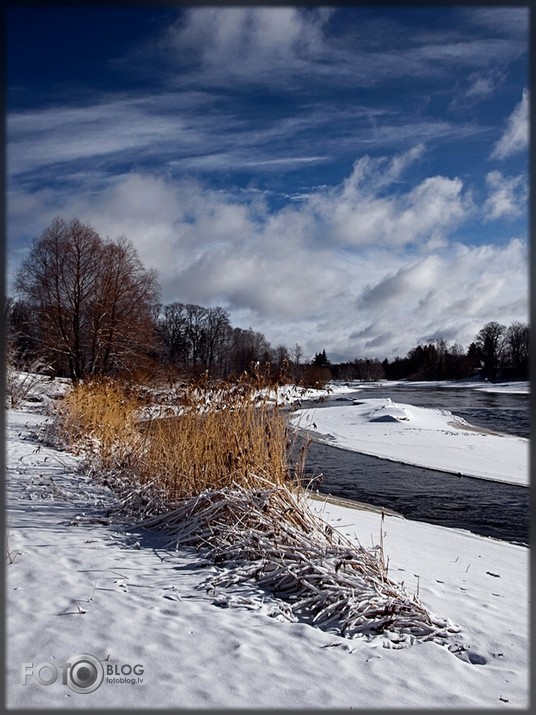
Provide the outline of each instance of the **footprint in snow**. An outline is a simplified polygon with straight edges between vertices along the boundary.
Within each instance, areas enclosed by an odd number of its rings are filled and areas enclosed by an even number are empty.
[[[470,664],[475,665],[485,665],[487,662],[486,658],[475,652],[468,649],[462,645],[456,644],[449,647],[449,651],[453,653],[457,657],[461,660]]]

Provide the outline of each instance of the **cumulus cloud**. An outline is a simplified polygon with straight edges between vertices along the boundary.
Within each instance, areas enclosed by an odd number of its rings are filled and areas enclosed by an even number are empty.
[[[307,357],[322,349],[329,349],[331,360],[393,356],[409,350],[408,340],[436,335],[467,345],[486,320],[522,320],[526,316],[528,288],[526,244],[520,238],[499,246],[468,247],[451,242],[450,230],[468,217],[470,202],[461,181],[435,175],[408,186],[402,183],[403,173],[423,156],[422,146],[404,154],[387,159],[366,157],[356,163],[351,174],[336,187],[318,186],[299,202],[270,210],[262,192],[235,193],[211,188],[199,180],[158,176],[148,172],[132,172],[112,178],[95,177],[85,192],[31,192],[15,184],[10,201],[19,210],[9,217],[24,226],[24,211],[43,218],[76,216],[92,224],[104,236],[126,235],[134,243],[145,266],[158,270],[164,302],[181,301],[228,308],[234,325],[263,331],[272,344],[301,344]],[[499,175],[489,177],[490,197],[510,180]],[[443,241],[432,247],[430,238],[441,235]]]
[[[528,149],[529,131],[529,91],[524,88],[521,100],[508,119],[505,131],[495,145],[491,154],[491,158],[500,159],[504,159],[512,155]]]
[[[331,361],[352,360],[357,357],[379,358],[403,356],[417,343],[442,338],[451,344],[456,342],[466,349],[486,322],[496,319],[508,325],[515,320],[528,321],[528,248],[525,240],[516,238],[501,246],[468,246],[453,244],[432,256],[411,257],[404,253],[375,248],[356,255],[346,256],[339,264],[334,255],[329,265],[337,265],[339,281],[330,292],[323,294],[324,302],[316,314],[301,320],[290,320],[281,325],[263,318],[255,323],[276,341],[288,344],[300,343],[308,357],[325,348]]]
[[[504,12],[451,9],[446,15],[457,22],[427,30],[397,13],[388,21],[372,11],[355,16],[345,8],[240,7],[180,9],[172,26],[113,65],[129,70],[129,77],[152,78],[150,88],[100,94],[85,90],[83,103],[75,104],[77,92],[54,96],[47,104],[12,112],[8,115],[9,223],[9,274],[14,273],[30,242],[58,215],[90,222],[104,236],[126,235],[134,243],[145,266],[158,270],[164,303],[176,300],[228,308],[234,325],[262,330],[273,344],[299,342],[308,357],[325,347],[333,360],[404,354],[414,336],[440,335],[466,344],[486,319],[523,319],[526,314],[526,244],[491,229],[498,246],[465,248],[452,242],[464,234],[469,242],[482,240],[482,223],[523,216],[526,207],[527,177],[489,171],[482,202],[479,165],[467,167],[464,151],[469,141],[479,148],[494,126],[438,114],[439,105],[428,106],[428,87],[448,100],[452,98],[452,77],[464,76],[457,90],[461,100],[475,102],[491,97],[508,74],[508,64],[526,52],[526,17],[515,10]],[[524,92],[493,151],[493,159],[504,159],[527,148],[528,136],[528,91]],[[456,154],[460,175],[441,169],[447,148]],[[475,21],[490,29],[475,33]]]
[[[382,245],[401,247],[425,243],[434,246],[441,245],[447,232],[462,221],[471,207],[471,195],[463,190],[463,183],[460,179],[440,176],[429,177],[408,191],[397,191],[395,185],[403,171],[423,154],[423,147],[418,146],[405,153],[389,159],[364,157],[357,161],[350,176],[340,186],[311,198],[311,204],[324,226],[324,232],[339,242],[351,246]],[[391,193],[384,192],[388,187]]]
[[[395,272],[389,273],[377,282],[367,285],[356,300],[356,314],[366,314],[363,331],[359,336],[360,349],[365,352],[369,349],[389,353],[394,350],[403,355],[409,349],[398,326],[403,325],[406,334],[415,336],[415,342],[428,340],[431,336],[442,337],[467,347],[485,322],[498,319],[507,323],[517,319],[528,319],[528,259],[526,242],[519,239],[513,239],[504,246],[480,246],[472,247],[456,244],[435,255],[404,262]]]
[[[492,171],[487,174],[486,179],[486,183],[489,189],[489,195],[485,202],[483,209],[485,220],[489,221],[503,217],[508,218],[513,218],[521,215],[527,210],[528,190],[527,180],[525,174],[512,177],[505,177],[498,171]]]
[[[380,309],[387,309],[391,306],[396,306],[402,297],[404,301],[418,297],[418,301],[423,301],[438,281],[439,259],[435,256],[429,256],[411,265],[402,267],[393,275],[387,276],[375,285],[366,289],[362,294],[359,306]]]

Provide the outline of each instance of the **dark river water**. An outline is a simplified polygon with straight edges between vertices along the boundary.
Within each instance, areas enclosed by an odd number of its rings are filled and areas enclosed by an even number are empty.
[[[307,475],[322,476],[316,488],[321,492],[392,510],[410,519],[456,528],[466,529],[478,534],[529,545],[529,488],[463,476],[412,466],[336,448],[320,443],[312,443],[308,449]],[[418,406],[449,410],[474,425],[529,438],[529,395],[488,393],[466,388],[393,386],[359,390],[342,398],[333,396],[323,403],[314,402],[315,408],[348,404],[348,400],[389,397],[395,402],[411,404]]]

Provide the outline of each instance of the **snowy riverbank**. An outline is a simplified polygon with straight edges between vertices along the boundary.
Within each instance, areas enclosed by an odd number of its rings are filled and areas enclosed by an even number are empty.
[[[296,410],[291,422],[300,429],[309,431],[315,438],[330,445],[408,464],[469,476],[529,486],[529,439],[496,433],[470,425],[466,421],[446,410],[431,409],[392,401],[388,398],[364,398],[349,405]]]
[[[200,585],[216,568],[191,549],[161,549],[159,536],[103,519],[114,495],[77,470],[78,460],[39,441],[39,431],[46,418],[35,412],[9,410],[7,424],[7,546],[6,581],[7,707],[12,708],[341,708],[528,708],[529,662],[528,583],[529,552],[527,548],[391,516],[384,517],[384,547],[391,577],[419,596],[425,607],[459,625],[457,655],[435,642],[419,643],[404,649],[387,648],[383,637],[348,640],[303,623],[272,618],[272,596],[243,584],[209,596]],[[368,546],[379,543],[381,513],[311,500],[312,508],[348,537]],[[89,654],[103,665],[104,681],[95,691],[79,693],[61,681],[62,665],[79,654]],[[54,677],[54,668],[60,677],[49,685],[42,684]]]

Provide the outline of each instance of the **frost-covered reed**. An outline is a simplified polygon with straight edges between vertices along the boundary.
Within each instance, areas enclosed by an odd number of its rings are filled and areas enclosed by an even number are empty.
[[[403,587],[389,578],[382,545],[368,549],[354,544],[311,511],[305,493],[284,484],[274,485],[252,476],[252,488],[234,484],[219,490],[207,490],[183,502],[173,510],[142,521],[141,527],[165,529],[169,536],[168,547],[193,546],[200,548],[220,569],[202,586],[212,592],[218,588],[249,581],[265,589],[288,603],[287,616],[292,620],[299,619],[346,637],[385,635],[391,647],[404,647],[418,640],[433,640],[443,643],[459,629],[447,620],[435,617],[415,596],[410,596]]]
[[[453,624],[430,613],[416,595],[411,596],[388,576],[381,531],[378,546],[368,549],[354,544],[312,512],[306,497],[304,452],[298,452],[297,463],[291,464],[292,434],[281,406],[268,399],[261,383],[243,380],[233,384],[198,383],[182,389],[165,408],[165,416],[155,417],[154,405],[148,404],[147,392],[109,380],[79,385],[64,398],[58,420],[66,440],[84,447],[93,471],[115,491],[120,510],[146,528],[167,530],[170,545],[199,547],[218,567],[218,573],[203,586],[212,591],[240,582],[250,581],[288,604],[287,617],[302,620],[347,637],[385,635],[394,647],[403,647],[417,640],[443,641],[458,630]]]

